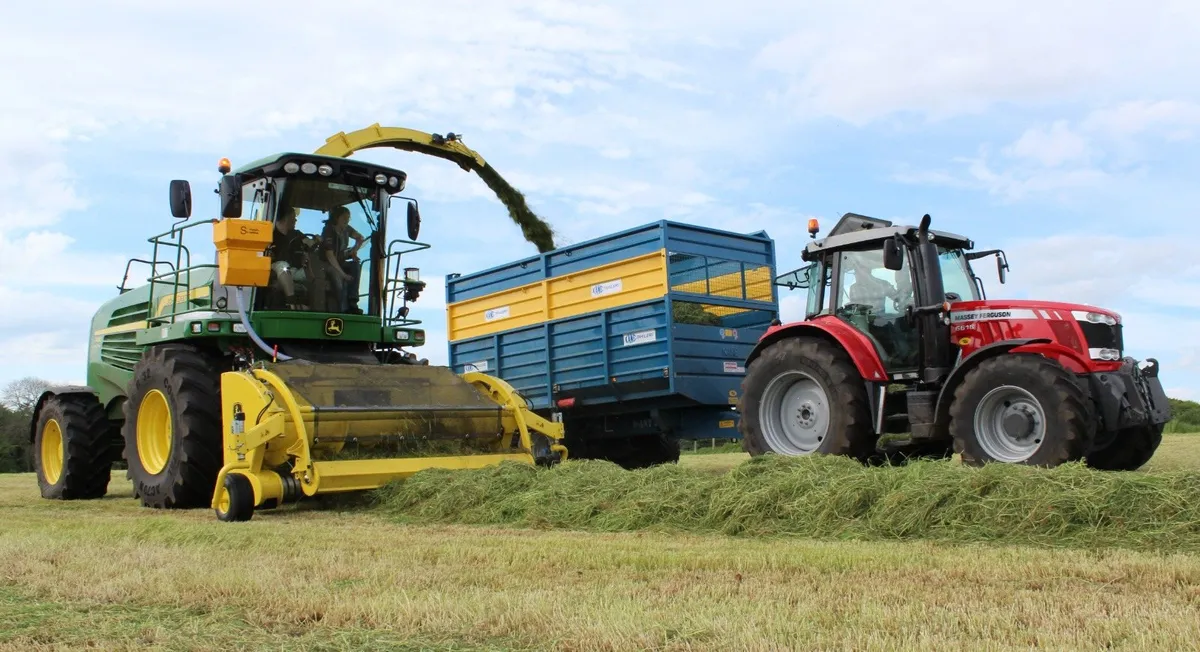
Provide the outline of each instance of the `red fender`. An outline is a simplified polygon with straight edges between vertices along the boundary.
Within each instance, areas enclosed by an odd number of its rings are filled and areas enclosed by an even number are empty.
[[[846,351],[864,380],[879,382],[886,382],[888,378],[876,349],[869,339],[859,331],[834,316],[825,315],[810,320],[770,327],[762,337],[748,357],[746,362],[747,366],[753,362],[765,348],[781,340],[799,336],[820,337],[837,343]]]

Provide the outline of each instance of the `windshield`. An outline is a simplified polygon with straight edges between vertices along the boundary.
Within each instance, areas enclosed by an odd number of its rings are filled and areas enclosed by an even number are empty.
[[[372,283],[379,271],[371,253],[371,243],[380,239],[386,202],[378,211],[372,208],[371,196],[375,188],[348,185],[337,181],[310,179],[289,179],[282,182],[276,212],[271,281],[263,307],[269,310],[297,310],[354,314],[379,314],[378,302],[371,299],[378,294],[378,282]]]
[[[939,262],[943,279],[944,290],[946,294],[956,294],[961,301],[979,300],[978,290],[962,251],[958,249],[944,249],[939,247]]]

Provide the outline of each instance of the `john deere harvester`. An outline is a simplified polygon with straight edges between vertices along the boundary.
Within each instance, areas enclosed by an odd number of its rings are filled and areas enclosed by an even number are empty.
[[[429,246],[418,241],[420,218],[417,202],[400,197],[408,179],[403,171],[346,158],[356,150],[380,145],[429,152],[461,163],[482,160],[456,140],[410,131],[375,127],[330,138],[319,154],[282,153],[233,169],[225,158],[219,163],[219,219],[192,219],[191,190],[186,180],[170,183],[170,205],[178,224],[151,239],[151,256],[129,262],[150,269],[146,284],[131,288],[124,282],[93,318],[86,387],[57,387],[45,393],[36,406],[31,433],[42,497],[65,499],[94,499],[106,494],[113,466],[123,458],[136,495],[144,505],[159,508],[213,507],[221,520],[247,520],[255,511],[317,494],[370,489],[427,468],[478,468],[508,460],[549,465],[566,457],[561,426],[538,417],[506,382],[480,373],[461,374],[420,361],[406,349],[423,345],[425,332],[407,314],[425,286],[407,257]],[[211,228],[216,264],[194,262],[184,235]],[[390,236],[393,207],[400,206],[405,238]]]

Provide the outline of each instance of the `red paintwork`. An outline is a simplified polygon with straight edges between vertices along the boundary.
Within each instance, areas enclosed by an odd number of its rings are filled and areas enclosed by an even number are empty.
[[[1121,362],[1091,361],[1083,335],[1071,312],[1076,311],[1094,312],[1109,315],[1120,321],[1120,316],[1111,311],[1087,305],[1045,301],[996,299],[983,301],[964,301],[951,304],[951,314],[971,311],[1032,310],[1034,315],[1021,318],[968,321],[951,324],[951,343],[962,351],[962,359],[984,346],[1004,340],[1042,338],[1051,339],[1048,344],[1033,344],[1015,348],[1013,352],[1037,353],[1055,360],[1074,373],[1110,372],[1120,368]],[[750,358],[756,357],[763,347],[780,339],[815,331],[827,333],[836,339],[848,353],[864,379],[883,380],[887,378],[878,355],[869,339],[844,321],[826,314],[807,321],[794,322],[768,328]],[[1043,311],[1051,316],[1049,320],[1043,316]]]
[[[869,380],[885,381],[887,377],[875,348],[866,336],[848,324],[833,316],[826,315],[817,317],[810,321],[796,322],[770,327],[760,339],[749,359],[754,359],[764,347],[780,339],[817,332],[824,332],[836,339],[848,353],[863,378]]]

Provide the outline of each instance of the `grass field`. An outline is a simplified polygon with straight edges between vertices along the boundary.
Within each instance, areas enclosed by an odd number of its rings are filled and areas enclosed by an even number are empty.
[[[1192,649],[1200,638],[1200,555],[1166,552],[893,542],[814,541],[791,537],[743,537],[652,532],[611,533],[398,523],[381,511],[362,508],[289,508],[261,514],[248,524],[218,524],[209,510],[163,513],[139,508],[120,479],[105,500],[74,503],[42,501],[32,475],[0,475],[0,650],[137,649],[141,650],[528,649],[584,650],[973,649]],[[1146,472],[1200,469],[1200,436],[1169,437]],[[738,454],[685,455],[682,464],[721,472],[743,461]]]

